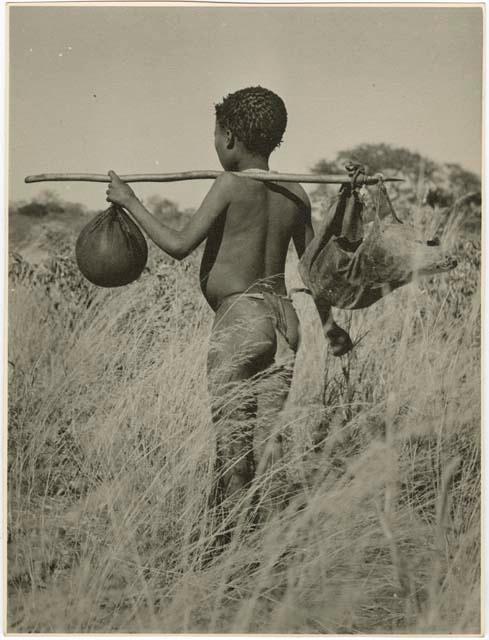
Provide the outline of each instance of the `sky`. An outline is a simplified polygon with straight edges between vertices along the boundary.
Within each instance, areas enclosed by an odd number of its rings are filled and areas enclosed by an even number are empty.
[[[9,200],[29,199],[50,188],[64,198],[99,210],[106,205],[104,184],[72,183],[23,184],[25,175],[51,172],[148,173],[220,168],[213,146],[214,106],[224,95],[246,86],[260,85],[275,91],[284,99],[288,112],[288,125],[282,146],[271,157],[270,167],[276,171],[307,172],[322,158],[333,160],[338,151],[363,143],[386,143],[402,146],[440,162],[455,162],[474,172],[481,172],[482,72],[482,9],[475,7],[176,7],[10,6],[9,115]],[[208,181],[133,186],[142,199],[154,194],[176,201],[182,208],[198,206],[210,186]]]

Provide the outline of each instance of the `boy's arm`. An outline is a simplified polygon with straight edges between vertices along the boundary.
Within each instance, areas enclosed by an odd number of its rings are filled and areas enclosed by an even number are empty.
[[[181,260],[191,253],[204,239],[218,216],[225,211],[231,200],[231,176],[224,173],[217,178],[197,211],[187,225],[180,231],[173,229],[156,219],[143,205],[136,196],[131,188],[118,177],[114,172],[110,170],[111,183],[107,191],[107,200],[119,204],[128,210],[134,218],[157,246],[174,258]]]
[[[299,260],[301,258],[305,250],[305,249],[314,237],[314,232],[311,219],[311,207],[309,199],[304,192],[305,197],[304,201],[303,216],[300,223],[296,227],[293,234],[293,240]]]

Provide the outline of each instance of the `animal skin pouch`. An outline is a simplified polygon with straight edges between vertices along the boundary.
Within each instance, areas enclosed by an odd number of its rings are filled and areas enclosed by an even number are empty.
[[[76,244],[76,258],[79,269],[88,280],[94,284],[103,287],[116,287],[125,285],[137,279],[141,274],[146,264],[148,255],[148,249],[146,241],[139,228],[119,205],[111,205],[108,209],[94,217],[81,231]]]
[[[312,294],[322,322],[325,335],[331,343],[334,355],[343,355],[353,346],[347,334],[332,321],[331,307],[351,310],[368,307],[392,291],[410,282],[416,277],[444,272],[456,267],[456,261],[445,253],[442,248],[432,241],[423,240],[415,228],[408,224],[403,224],[396,216],[382,180],[378,184],[378,201],[373,222],[365,223],[362,216],[364,206],[353,178],[352,184],[343,185],[338,194],[327,207],[322,223],[312,242],[306,248],[299,265],[300,275]],[[381,219],[380,212],[385,210],[386,203],[392,215]]]

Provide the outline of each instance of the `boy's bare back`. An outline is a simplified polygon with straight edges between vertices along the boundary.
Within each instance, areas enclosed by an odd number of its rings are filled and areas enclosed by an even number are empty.
[[[216,309],[225,297],[237,293],[270,290],[282,295],[286,294],[284,275],[286,257],[291,238],[301,254],[305,243],[306,228],[310,225],[310,208],[308,196],[300,185],[287,183],[267,183],[228,174],[220,187],[230,194],[228,207],[213,224],[208,234],[200,272],[202,291],[211,307]]]
[[[227,96],[220,105],[216,105],[214,144],[219,159],[225,171],[215,181],[198,210],[183,229],[175,230],[155,219],[139,200],[129,186],[123,183],[115,173],[109,172],[111,183],[107,191],[108,199],[125,207],[159,247],[176,259],[183,259],[205,240],[205,248],[200,275],[202,292],[215,311],[226,297],[235,294],[265,290],[286,296],[284,273],[288,246],[293,238],[299,258],[313,235],[308,196],[299,184],[260,181],[256,179],[234,175],[234,172],[269,171],[268,159],[271,152],[280,144],[287,120],[287,113],[282,99],[271,91],[258,87],[251,87]]]

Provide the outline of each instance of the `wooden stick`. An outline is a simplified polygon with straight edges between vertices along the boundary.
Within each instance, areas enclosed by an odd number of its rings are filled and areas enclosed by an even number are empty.
[[[234,175],[256,179],[264,182],[273,181],[310,183],[345,184],[350,183],[350,177],[342,175],[302,174],[291,174],[274,172],[246,171],[244,172],[230,172]],[[136,174],[119,176],[123,182],[169,182],[204,179],[216,179],[223,171],[204,171],[192,171],[162,174]],[[106,174],[61,174],[43,174],[27,176],[24,182],[29,183],[48,181],[79,181],[109,183],[111,178]],[[373,176],[365,176],[360,182],[357,178],[357,184],[363,184],[372,185],[378,182],[380,178]],[[385,177],[383,181],[402,181],[402,178],[391,178]]]

